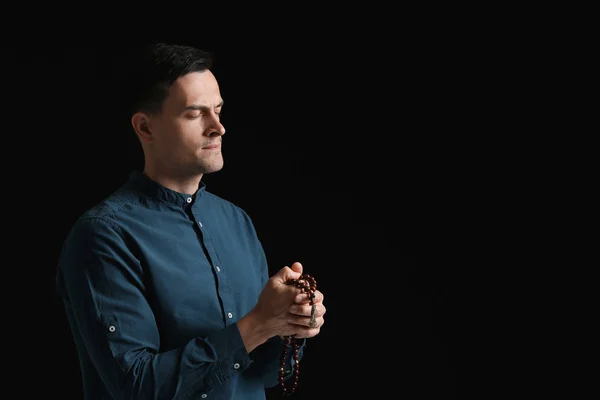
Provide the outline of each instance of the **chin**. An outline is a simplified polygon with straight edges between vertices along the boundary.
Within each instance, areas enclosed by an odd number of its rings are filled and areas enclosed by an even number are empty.
[[[208,174],[220,171],[223,167],[224,166],[223,163],[218,163],[220,164],[216,164],[206,165],[204,166],[203,171],[204,174]]]

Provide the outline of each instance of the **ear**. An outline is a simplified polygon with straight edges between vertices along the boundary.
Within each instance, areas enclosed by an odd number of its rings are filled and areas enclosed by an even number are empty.
[[[141,112],[137,112],[132,116],[131,121],[132,126],[139,138],[143,142],[150,142],[154,140],[154,136],[152,134],[150,120],[149,116],[146,114]]]

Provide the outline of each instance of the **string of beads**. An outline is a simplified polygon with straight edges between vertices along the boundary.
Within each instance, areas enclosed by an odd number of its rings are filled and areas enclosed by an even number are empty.
[[[296,391],[298,384],[300,372],[299,353],[299,346],[295,336],[285,336],[279,374],[279,383],[282,390],[285,394],[290,395]],[[315,299],[315,293],[317,289],[317,284],[315,279],[311,276],[307,274],[303,274],[297,279],[292,279],[287,281],[286,284],[295,286],[300,289],[302,293],[309,293],[310,305],[312,306],[311,317],[311,324],[315,322],[315,317],[316,307],[314,303]],[[288,353],[291,349],[293,361],[293,375],[290,379],[291,383],[286,386],[285,377],[285,366]]]

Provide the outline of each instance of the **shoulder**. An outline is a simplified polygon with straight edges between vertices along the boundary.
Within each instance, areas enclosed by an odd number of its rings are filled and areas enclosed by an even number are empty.
[[[123,191],[119,190],[112,193],[99,202],[86,209],[73,223],[68,233],[65,241],[65,245],[76,243],[79,245],[85,244],[89,245],[91,240],[98,240],[103,238],[120,239],[121,234],[121,230],[119,222],[119,216],[123,211],[127,203]]]

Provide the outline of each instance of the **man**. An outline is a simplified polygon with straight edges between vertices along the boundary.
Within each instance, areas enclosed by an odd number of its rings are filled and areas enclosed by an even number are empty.
[[[221,147],[225,129],[219,120],[223,102],[209,55],[196,48],[158,43],[148,47],[137,65],[130,120],[144,152],[144,171],[133,173],[129,181],[78,219],[66,240],[60,257],[57,274],[57,289],[63,300],[79,357],[86,399],[265,399],[265,387],[293,383],[295,360],[300,361],[306,339],[317,335],[324,322],[323,294],[314,287],[305,293],[288,282],[301,278],[302,266],[299,262],[284,267],[269,279],[266,258],[250,217],[239,207],[209,192],[202,180],[203,175],[221,170],[224,162]],[[299,344],[295,356],[287,340],[291,337]]]

